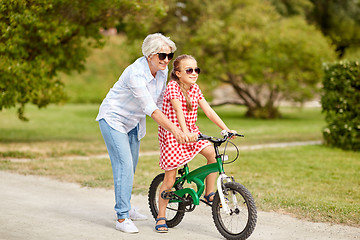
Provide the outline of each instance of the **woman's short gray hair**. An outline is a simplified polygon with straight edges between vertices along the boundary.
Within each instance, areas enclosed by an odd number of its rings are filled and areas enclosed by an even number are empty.
[[[160,33],[155,33],[153,34],[149,34],[144,40],[142,46],[142,52],[144,56],[148,57],[153,54],[158,53],[164,45],[167,46],[169,46],[171,48],[171,52],[175,52],[176,50],[176,46],[174,42],[168,37],[166,37]]]

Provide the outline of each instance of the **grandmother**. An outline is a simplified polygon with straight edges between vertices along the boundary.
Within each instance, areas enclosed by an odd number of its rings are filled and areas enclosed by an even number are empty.
[[[193,140],[193,136],[185,134],[176,126],[161,112],[163,95],[165,90],[168,73],[168,64],[173,57],[176,46],[174,42],[160,33],[155,33],[147,36],[144,40],[142,46],[142,52],[144,56],[140,57],[132,64],[125,69],[118,80],[110,90],[100,106],[98,115],[96,119],[99,123],[100,129],[108,151],[111,162],[113,174],[115,195],[115,209],[117,216],[116,229],[128,233],[137,233],[138,230],[132,220],[147,220],[146,216],[138,212],[137,208],[132,208],[130,202],[134,175],[138,161],[140,144],[140,140],[145,136],[146,130],[146,115],[150,116],[161,126],[173,134],[178,142],[182,144]]]

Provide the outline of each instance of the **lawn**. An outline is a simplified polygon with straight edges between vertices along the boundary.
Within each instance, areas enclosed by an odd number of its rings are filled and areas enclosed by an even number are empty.
[[[25,115],[30,119],[29,123],[18,120],[14,109],[0,111],[0,156],[11,157],[52,157],[70,155],[90,155],[106,153],[106,149],[101,136],[98,125],[95,119],[98,112],[99,104],[70,104],[63,106],[52,105],[40,110],[33,106],[27,106]],[[245,108],[240,106],[223,106],[214,108],[230,128],[246,135],[241,144],[248,145],[279,142],[322,140],[321,130],[325,124],[319,108],[298,109],[294,108],[282,108],[283,118],[276,120],[257,120],[244,118]],[[141,151],[158,151],[157,132],[157,124],[148,116],[147,123],[147,134],[141,143]],[[220,131],[200,110],[198,120],[198,124],[202,132],[208,135],[218,136]]]
[[[360,153],[330,148],[320,145],[241,151],[240,158],[234,163],[225,167],[226,172],[249,189],[255,198],[258,210],[286,212],[298,217],[311,220],[360,226]],[[107,153],[95,119],[98,108],[97,104],[82,105],[50,106],[45,109],[39,110],[34,107],[29,107],[26,113],[31,121],[23,123],[15,117],[15,111],[7,110],[0,113],[0,170],[47,176],[64,181],[76,182],[84,186],[91,187],[112,188],[112,174],[108,158],[97,158],[92,156]],[[282,108],[284,118],[276,120],[257,120],[243,118],[245,108],[234,106],[224,106],[214,108],[227,124],[233,129],[246,135],[234,141],[239,146],[281,142],[321,140],[321,129],[325,124],[319,108],[300,109]],[[158,156],[142,156],[138,167],[134,185],[134,193],[145,194],[154,175],[161,172],[158,166]],[[142,142],[141,152],[158,151],[157,126],[149,117],[147,129],[148,133]],[[219,136],[219,130],[205,118],[204,114],[199,113],[198,125],[205,134]],[[198,157],[190,164],[191,170],[204,163],[203,157]],[[80,156],[89,156],[86,161],[74,157]]]

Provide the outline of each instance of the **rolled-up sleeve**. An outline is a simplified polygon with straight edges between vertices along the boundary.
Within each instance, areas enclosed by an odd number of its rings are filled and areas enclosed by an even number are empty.
[[[128,87],[132,93],[135,98],[135,101],[137,101],[139,106],[146,115],[151,116],[154,111],[158,108],[153,99],[150,93],[147,88],[146,83],[145,77],[141,74],[138,73],[128,79],[127,84]]]

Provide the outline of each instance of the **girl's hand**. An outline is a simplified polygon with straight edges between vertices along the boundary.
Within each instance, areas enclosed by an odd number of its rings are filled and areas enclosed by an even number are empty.
[[[238,132],[234,130],[225,129],[221,131],[221,135],[225,136],[228,134],[226,133],[231,133],[235,134]],[[229,139],[234,139],[237,137],[234,135]]]
[[[229,130],[229,132],[236,134],[238,132],[234,130]],[[234,134],[231,138],[232,140],[236,138],[236,136]]]

